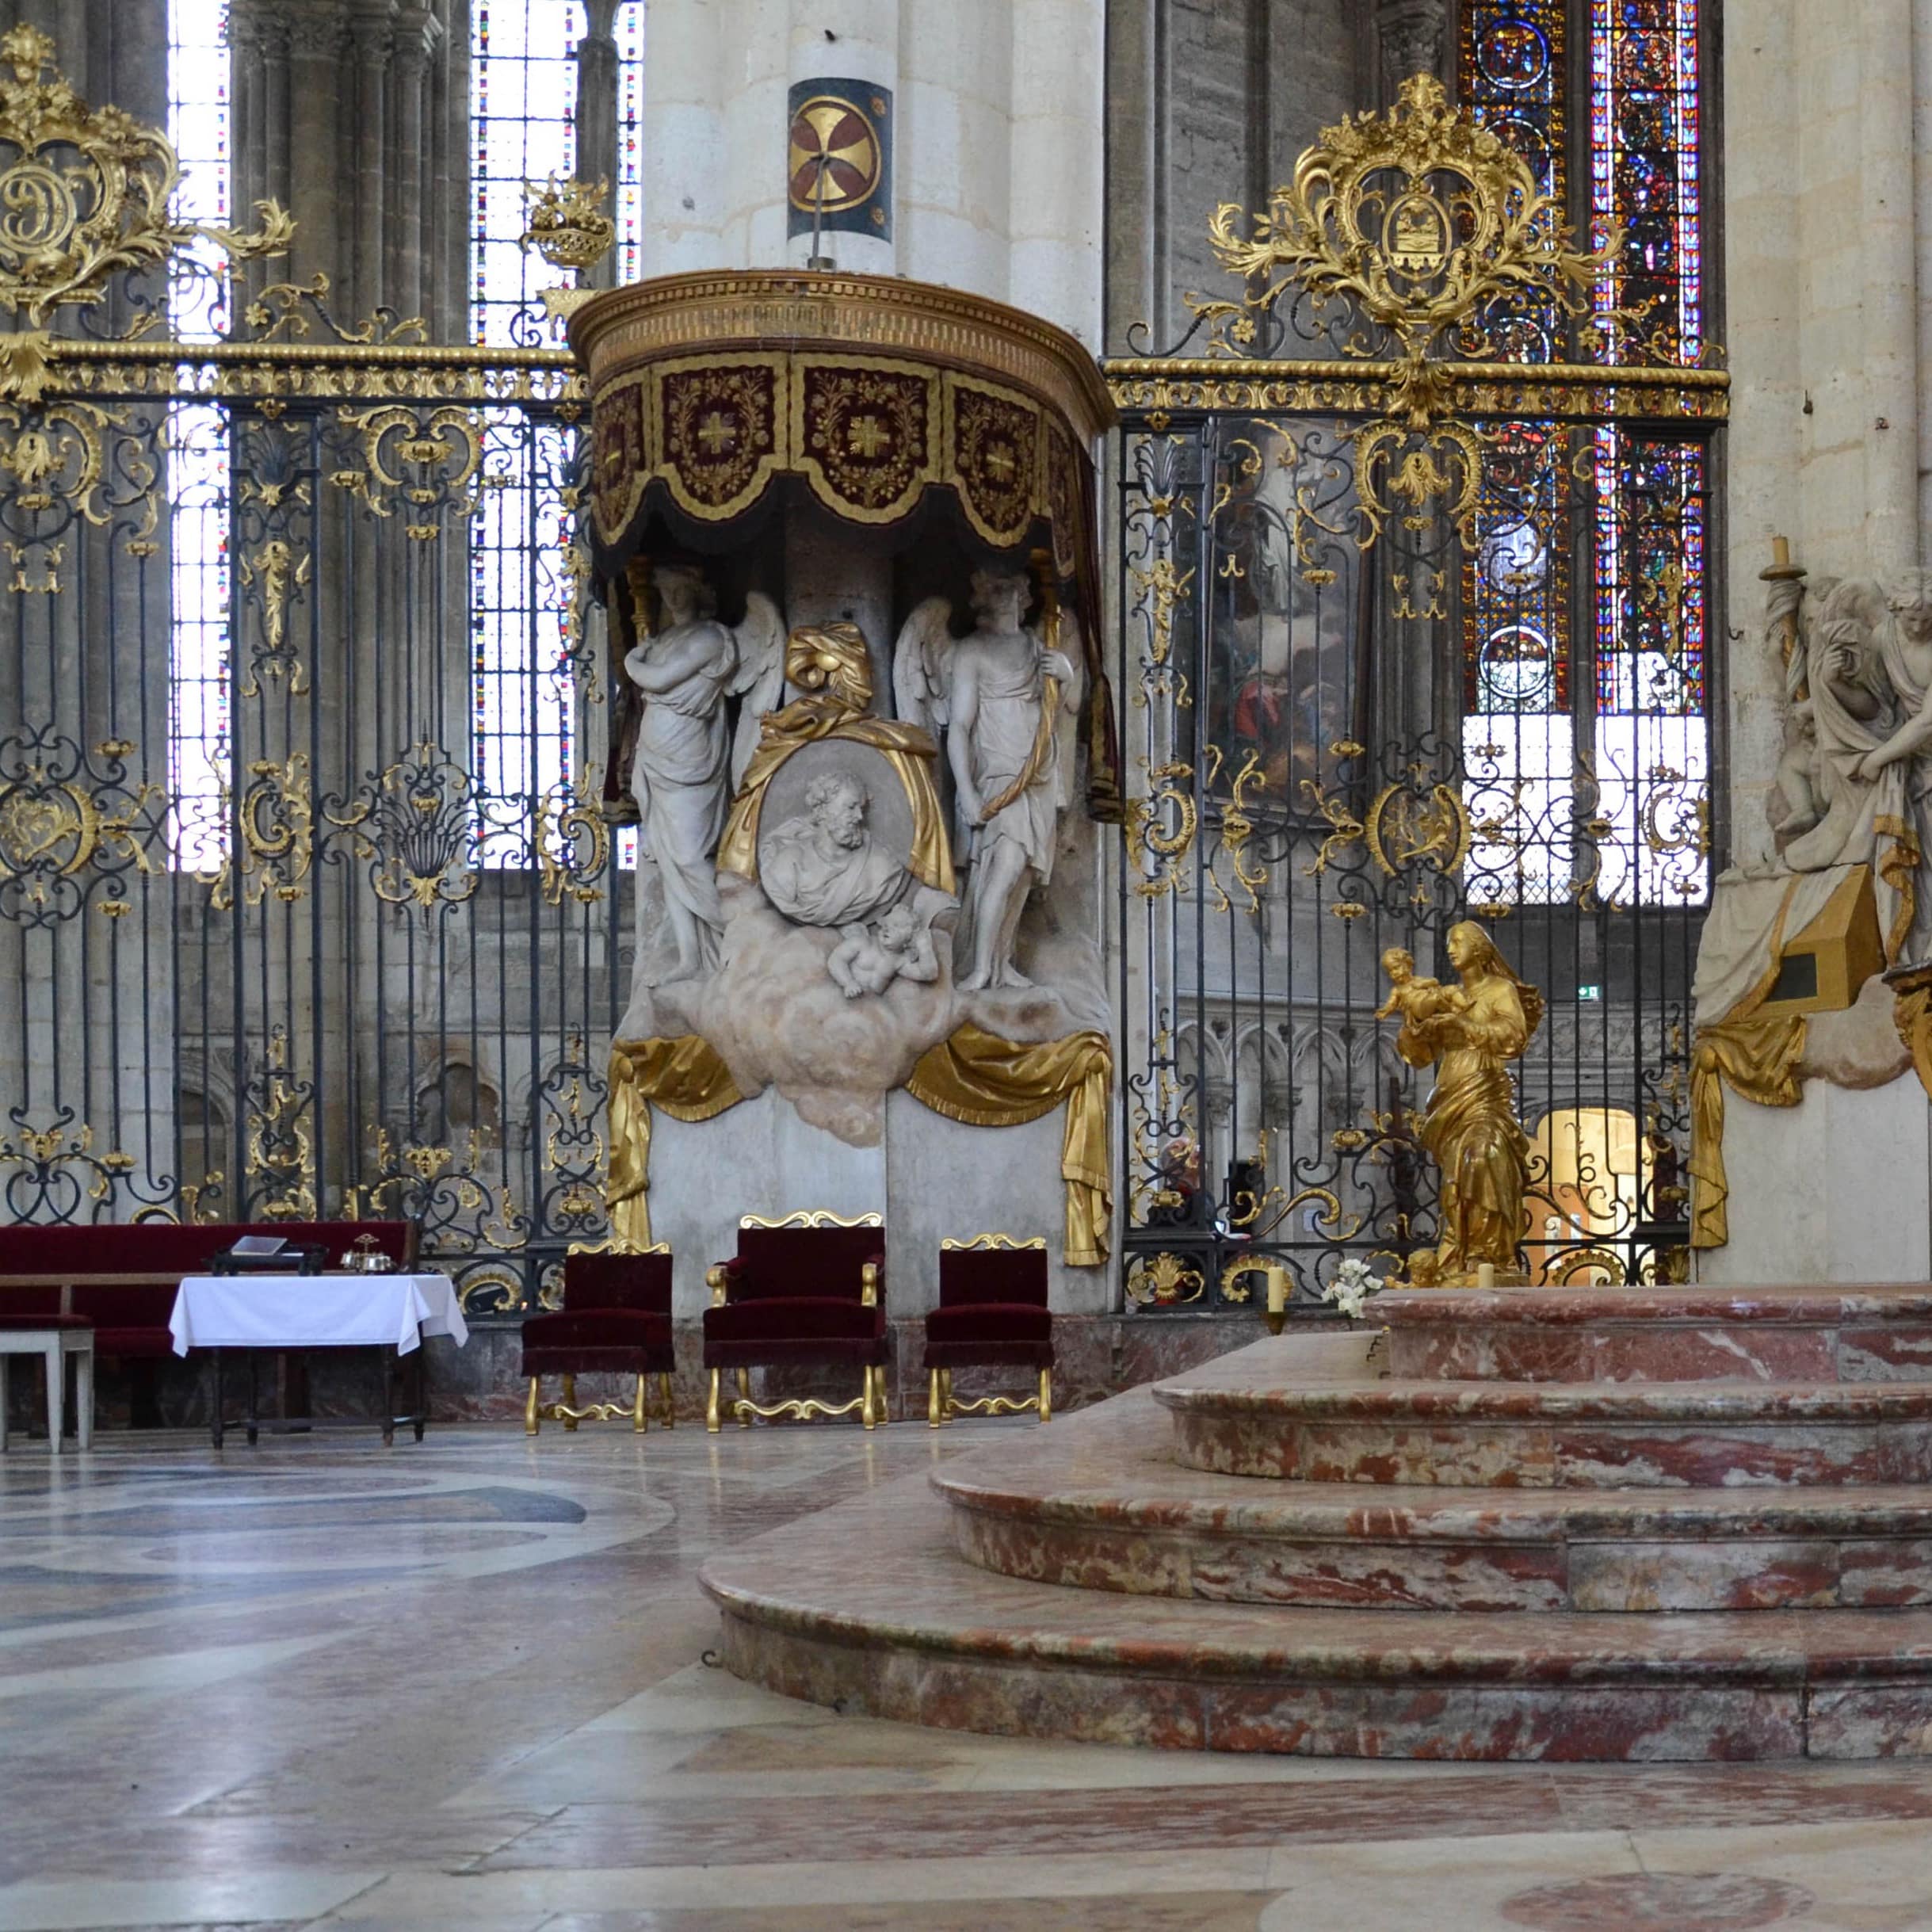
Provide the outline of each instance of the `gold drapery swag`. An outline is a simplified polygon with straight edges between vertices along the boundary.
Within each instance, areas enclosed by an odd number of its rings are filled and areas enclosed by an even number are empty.
[[[608,1105],[610,1147],[606,1204],[613,1238],[628,1247],[641,1249],[652,1243],[647,1195],[651,1106],[655,1104],[675,1119],[696,1123],[716,1117],[743,1099],[717,1050],[700,1035],[613,1041],[609,1062]]]
[[[1687,1166],[1692,1179],[1690,1246],[1695,1250],[1721,1247],[1728,1241],[1728,1177],[1723,1149],[1725,1115],[1724,1082],[1746,1098],[1766,1106],[1795,1107],[1803,1098],[1796,1068],[1807,1043],[1807,1022],[1804,1014],[1764,1015],[1758,1011],[1776,983],[1781,964],[1783,934],[1790,896],[1788,892],[1770,935],[1770,966],[1758,981],[1722,1020],[1697,1031],[1691,1072],[1692,1146]]]
[[[1693,1143],[1688,1166],[1692,1181],[1690,1247],[1695,1249],[1716,1248],[1728,1243],[1728,1173],[1722,1150],[1725,1114],[1724,1083],[1760,1105],[1793,1108],[1802,1100],[1802,1085],[1796,1071],[1808,1038],[1804,1015],[1763,1015],[1758,1010],[1770,995],[1781,968],[1788,894],[1770,937],[1770,964],[1762,980],[1720,1021],[1698,1029],[1691,1073]],[[1874,819],[1877,875],[1896,895],[1892,918],[1881,941],[1885,963],[1894,965],[1915,922],[1921,844],[1914,827],[1895,815],[1880,813]],[[1915,977],[1896,988],[1894,1019],[1929,1096],[1932,1096],[1932,993]]]
[[[1010,1043],[968,1022],[922,1056],[906,1083],[907,1090],[927,1108],[964,1124],[986,1127],[1016,1126],[1037,1119],[1065,1103],[1061,1166],[1065,1191],[1063,1260],[1067,1266],[1102,1266],[1108,1256],[1113,1208],[1108,1121],[1112,1075],[1111,1047],[1105,1035],[1090,1030],[1037,1045]]]
[[[1111,1047],[1103,1033],[1087,1031],[1033,1046],[1009,1042],[968,1023],[920,1058],[906,1085],[927,1108],[969,1125],[995,1127],[1024,1124],[1065,1105],[1061,1170],[1065,1189],[1064,1261],[1070,1266],[1101,1266],[1109,1253],[1112,1201],[1108,1123],[1112,1076]],[[694,1122],[714,1118],[743,1099],[718,1052],[699,1035],[613,1042],[609,1063],[609,1113],[610,1141],[607,1208],[613,1239],[627,1246],[647,1247],[651,1240],[647,1196],[651,1108],[655,1104],[675,1119]]]

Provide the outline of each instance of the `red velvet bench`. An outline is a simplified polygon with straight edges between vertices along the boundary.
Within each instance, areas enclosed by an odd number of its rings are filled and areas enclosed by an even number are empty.
[[[92,1323],[95,1354],[150,1364],[172,1355],[169,1318],[182,1277],[209,1272],[210,1262],[243,1235],[273,1234],[296,1246],[312,1243],[325,1247],[329,1267],[365,1235],[401,1269],[414,1263],[418,1231],[415,1224],[403,1220],[176,1224],[160,1221],[76,1225],[17,1224],[0,1231],[0,1318],[67,1317]]]

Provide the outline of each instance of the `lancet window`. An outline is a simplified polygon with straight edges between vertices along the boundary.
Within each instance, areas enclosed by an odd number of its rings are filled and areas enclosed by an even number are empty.
[[[1478,548],[1464,567],[1464,751],[1473,778],[1507,773],[1524,785],[1520,808],[1550,829],[1514,853],[1519,899],[1560,902],[1586,888],[1600,900],[1701,903],[1709,884],[1695,800],[1709,773],[1704,570],[1708,484],[1706,452],[1693,444],[1658,442],[1608,426],[1579,435],[1555,425],[1521,422],[1503,428],[1484,483]],[[1625,253],[1593,296],[1597,316],[1635,310],[1645,357],[1694,365],[1704,344],[1700,124],[1700,0],[1474,0],[1464,11],[1460,60],[1462,97],[1525,158],[1569,220],[1598,244],[1621,227]],[[1544,311],[1517,318],[1510,351],[1522,361],[1592,359],[1606,353],[1605,342]],[[1571,129],[1580,117],[1587,133],[1578,180],[1570,174]],[[1564,830],[1566,820],[1598,824],[1586,850]],[[1477,851],[1477,865],[1494,876],[1498,855]],[[1586,95],[1580,116],[1570,110],[1575,86]]]
[[[557,567],[567,545],[558,489],[572,457],[569,435],[513,414],[494,429],[487,467],[490,478],[472,535],[470,598],[472,771],[483,821],[480,853],[484,864],[512,867],[530,863],[532,828],[539,800],[558,798],[573,776],[573,691],[565,613],[569,594]],[[527,225],[525,185],[576,172],[577,44],[586,28],[580,0],[478,0],[471,13],[472,240],[472,330],[479,344],[533,345],[543,338],[539,290],[556,273],[521,243]]]
[[[200,870],[220,863],[227,846],[222,793],[229,760],[230,606],[231,596],[229,506],[230,433],[226,411],[216,405],[181,403],[168,411],[166,434],[172,621],[168,736],[168,790],[174,808],[169,847],[183,869]],[[176,204],[185,220],[226,225],[231,199],[227,29],[226,0],[170,0],[168,132],[184,170]],[[171,326],[178,340],[210,341],[225,333],[228,322],[225,282],[211,271],[221,260],[213,244],[197,239],[178,258],[169,292]]]

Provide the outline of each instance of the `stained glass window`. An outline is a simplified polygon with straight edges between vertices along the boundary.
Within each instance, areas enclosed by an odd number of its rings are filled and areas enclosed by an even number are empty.
[[[640,277],[643,220],[642,178],[643,41],[645,25],[645,0],[623,0],[614,20],[614,34],[618,50],[619,68],[615,220],[617,227],[617,281],[621,284],[635,281]]]
[[[559,567],[567,535],[559,501],[570,455],[566,432],[533,427],[514,413],[489,426],[484,464],[488,479],[471,543],[472,768],[481,822],[481,861],[493,866],[529,865],[534,818],[540,800],[558,799],[573,773],[573,685],[565,619],[569,591]],[[475,0],[472,13],[472,335],[479,344],[536,344],[544,334],[539,290],[556,281],[556,270],[520,244],[527,225],[525,185],[575,173],[576,45],[586,30],[581,0]]]
[[[190,403],[170,408],[166,429],[171,610],[168,788],[174,804],[170,846],[176,863],[189,870],[219,865],[227,845],[221,791],[229,760],[230,577],[229,433],[225,412],[211,405]],[[231,208],[227,0],[170,0],[168,132],[184,169],[174,206],[181,219],[226,225]],[[226,285],[212,271],[223,258],[212,243],[197,242],[184,252],[170,285],[170,319],[180,339],[212,341],[226,332]]]
[[[1639,437],[1606,426],[1595,435],[1595,735],[1600,815],[1616,828],[1604,844],[1636,873],[1616,883],[1624,897],[1703,899],[1709,870],[1685,842],[1702,842],[1688,803],[1708,781],[1705,613],[1705,456],[1700,447]],[[1699,0],[1590,0],[1590,224],[1598,241],[1620,224],[1626,239],[1616,269],[1597,289],[1598,307],[1636,309],[1646,357],[1693,364],[1701,358],[1704,330],[1698,91]]]
[[[1604,900],[1701,901],[1707,888],[1700,798],[1709,774],[1705,648],[1706,456],[1700,446],[1602,427],[1576,442],[1552,426],[1509,425],[1493,452],[1480,513],[1478,551],[1465,567],[1465,754],[1477,793],[1487,784],[1516,800],[1517,834],[1540,819],[1542,869],[1518,857],[1514,897],[1563,898],[1584,863],[1558,829],[1564,819],[1594,822],[1593,888]],[[1564,174],[1566,9],[1560,0],[1475,0],[1464,10],[1460,61],[1464,99],[1518,152],[1598,245],[1618,225],[1627,238],[1617,267],[1594,292],[1594,308],[1640,311],[1644,355],[1693,364],[1701,357],[1704,321],[1699,142],[1699,0],[1573,0],[1567,13],[1588,34],[1587,178],[1571,191]],[[1514,318],[1509,353],[1528,362],[1604,350],[1586,338],[1570,350],[1552,316]],[[1478,846],[1473,869],[1500,871],[1507,853]],[[1567,568],[1573,527],[1581,532],[1588,570]]]
[[[1471,852],[1472,896],[1533,902],[1567,896],[1572,867],[1567,838],[1575,749],[1569,684],[1571,627],[1569,438],[1556,424],[1511,422],[1496,430],[1486,451],[1475,551],[1464,563],[1463,605],[1469,642],[1465,655],[1464,747],[1473,817],[1495,833]],[[1525,160],[1541,189],[1561,204],[1566,185],[1565,18],[1561,0],[1472,0],[1462,13],[1463,97]],[[1515,361],[1550,361],[1563,353],[1559,315],[1541,304],[1489,321],[1489,342]]]

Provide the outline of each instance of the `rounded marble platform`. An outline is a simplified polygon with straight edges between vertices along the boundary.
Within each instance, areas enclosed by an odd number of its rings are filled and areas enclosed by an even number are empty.
[[[732,1668],[783,1691],[929,1724],[1111,1741],[1330,1754],[1611,1759],[1932,1754],[1932,1359],[1920,1350],[1932,1289],[1441,1291],[1380,1298],[1400,1379],[1377,1379],[1361,1332],[1325,1341],[1291,1332],[1037,1431],[1012,1432],[935,1472],[930,1489],[892,1491],[708,1565]],[[1589,1382],[1515,1373],[1552,1336],[1581,1362],[1624,1365]]]
[[[1159,1385],[1155,1398],[1173,1414],[1175,1458],[1185,1466],[1222,1473],[1314,1482],[1528,1487],[1882,1484],[1932,1481],[1932,1384],[1858,1385],[1693,1383],[1601,1384],[1391,1382],[1354,1387],[1280,1388],[1260,1380],[1247,1387],[1181,1380]]]

